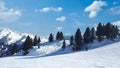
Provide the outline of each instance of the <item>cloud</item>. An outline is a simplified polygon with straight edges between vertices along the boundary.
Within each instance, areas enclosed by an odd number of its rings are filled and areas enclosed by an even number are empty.
[[[120,30],[120,21],[116,21],[111,24],[116,25],[117,25]]]
[[[61,18],[56,18],[56,21],[60,22],[64,22],[66,19],[66,17],[64,16],[59,17]]]
[[[6,7],[4,2],[0,2],[0,21],[5,22],[5,23],[12,22],[18,19],[22,14],[20,10],[16,10],[12,8],[8,8]]]
[[[57,27],[57,31],[61,31],[62,29],[62,27]]]
[[[102,1],[94,1],[92,4],[87,7],[86,7],[84,11],[86,12],[90,12],[89,17],[92,18],[96,17],[98,13],[102,8],[102,7],[107,5],[106,2]]]
[[[35,12],[50,12],[51,11],[56,12],[60,12],[64,9],[61,7],[56,7],[58,8],[50,7],[45,7],[41,9],[35,9]]]
[[[118,6],[110,8],[111,9],[107,11],[110,13],[115,14],[120,14],[120,6]]]
[[[50,8],[48,7],[46,7],[42,9],[41,8],[40,12],[49,12],[50,10]]]
[[[114,25],[120,26],[120,21],[116,21],[116,22],[111,23]]]

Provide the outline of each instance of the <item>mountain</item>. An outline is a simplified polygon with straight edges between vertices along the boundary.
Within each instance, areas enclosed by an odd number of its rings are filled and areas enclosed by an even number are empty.
[[[25,33],[21,33],[14,31],[11,30],[7,28],[3,28],[5,29],[0,29],[0,41],[7,41],[7,44],[10,45],[10,44],[18,42],[18,43],[23,42],[24,42],[26,38],[28,35],[32,38],[34,38],[34,35]]]
[[[94,40],[94,43],[91,43],[87,45],[88,47],[88,52],[83,46],[83,49],[79,51],[74,51],[72,50],[72,46],[69,45],[69,39],[70,35],[65,35],[66,47],[65,49],[62,49],[63,41],[59,41],[55,40],[52,42],[48,42],[48,41],[47,37],[41,37],[41,41],[43,41],[39,44],[40,46],[40,48],[39,48],[36,46],[33,47],[26,56],[21,56],[22,54],[22,52],[20,51],[16,54],[11,57],[6,57],[0,58],[0,64],[2,67],[3,68],[34,68],[53,68],[87,68],[120,68],[120,59],[119,61],[120,54],[119,49],[120,51],[120,45],[119,47],[120,41],[120,37],[118,37],[113,41],[106,39],[105,39],[101,42],[96,41],[98,40]],[[32,38],[34,38],[34,35],[25,33],[21,33],[13,31],[9,29],[0,29],[0,41],[4,41],[9,43],[7,44],[11,44],[17,42],[23,42],[28,34]],[[86,46],[85,43],[84,46]]]

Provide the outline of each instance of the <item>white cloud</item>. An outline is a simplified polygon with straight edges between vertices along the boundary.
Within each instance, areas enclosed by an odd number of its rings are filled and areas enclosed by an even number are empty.
[[[0,21],[5,22],[5,23],[12,22],[18,19],[22,14],[20,10],[16,10],[12,8],[8,8],[6,7],[4,2],[0,2]]]
[[[64,22],[66,19],[66,17],[64,16],[59,17],[61,18],[56,18],[56,21],[60,22]]]
[[[109,11],[110,13],[115,14],[120,14],[120,6],[118,6],[111,8]]]
[[[60,12],[64,9],[61,7],[56,7],[58,8],[52,7],[45,7],[41,9],[35,9],[35,11],[39,12],[37,11],[42,12],[50,12],[51,11],[56,12]]]
[[[40,12],[49,12],[50,10],[50,8],[48,7],[46,7],[42,9],[41,8]]]
[[[117,25],[120,30],[120,21],[116,21],[111,24],[116,25]]]
[[[60,12],[64,9],[62,7],[54,8],[53,7],[50,9],[56,12]]]
[[[111,23],[114,25],[120,26],[120,21],[116,21],[116,22]]]
[[[108,5],[105,3],[107,2],[101,1],[94,1],[90,6],[86,7],[84,11],[86,12],[90,12],[89,17],[92,18],[96,17],[98,13],[101,9],[101,7]]]
[[[62,27],[57,27],[57,31],[61,31],[62,29]]]

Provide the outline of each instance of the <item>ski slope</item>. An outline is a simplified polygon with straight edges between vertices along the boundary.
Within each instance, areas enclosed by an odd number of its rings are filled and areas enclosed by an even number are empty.
[[[44,46],[40,48],[42,49],[36,49],[34,48],[32,52],[26,56],[14,56],[2,58],[0,58],[0,66],[3,68],[120,68],[120,42],[118,41],[114,42],[116,43],[111,42],[111,44],[107,44],[101,47],[93,49],[91,49],[87,51],[81,51],[69,53],[67,53],[71,51],[68,45],[68,48],[64,50],[60,50],[59,48],[61,44],[57,45],[57,43],[46,43],[42,45]],[[100,45],[105,44],[107,41],[104,44],[103,41]],[[51,55],[46,55],[47,54],[49,53]],[[47,56],[41,56],[44,55],[45,55]],[[63,54],[66,53],[68,54]],[[99,45],[99,43],[97,44]],[[46,45],[47,44],[49,45]]]

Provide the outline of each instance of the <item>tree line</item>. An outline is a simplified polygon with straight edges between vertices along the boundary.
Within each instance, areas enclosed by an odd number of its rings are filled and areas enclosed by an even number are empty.
[[[86,44],[93,43],[95,39],[99,41],[100,42],[101,42],[105,39],[108,39],[114,41],[115,38],[120,35],[119,32],[119,30],[117,26],[115,25],[113,25],[110,23],[105,24],[105,25],[101,23],[99,23],[96,28],[96,31],[94,27],[90,29],[90,27],[87,27],[83,35],[81,34],[81,30],[78,28],[75,33],[75,35],[72,35],[70,38],[70,45],[72,46],[72,50],[77,51],[77,50],[81,50],[84,45],[82,44]],[[27,37],[27,39],[26,37],[24,44],[23,42],[22,52],[24,55],[28,54],[31,49],[35,46],[38,46],[36,47],[40,48],[40,44],[41,40],[40,37],[35,36],[34,39],[30,38],[29,34]],[[50,42],[53,42],[55,40],[59,41],[63,41],[63,44],[61,48],[64,50],[66,47],[66,42],[62,31],[60,31],[62,32],[58,31],[54,39],[54,36],[51,32],[48,38],[49,43]],[[12,55],[18,52],[19,50],[19,48],[17,44],[16,44],[12,45],[12,46],[10,54]],[[86,50],[88,49],[87,47]]]

